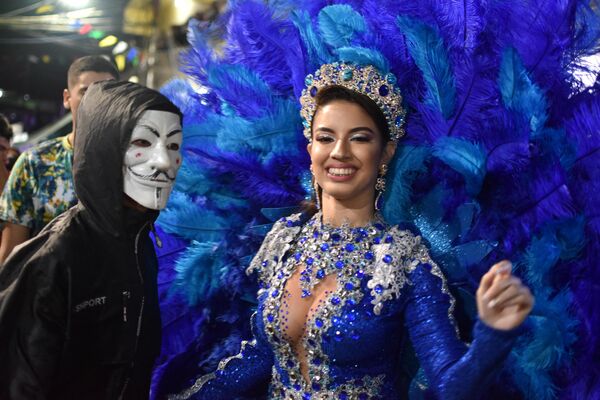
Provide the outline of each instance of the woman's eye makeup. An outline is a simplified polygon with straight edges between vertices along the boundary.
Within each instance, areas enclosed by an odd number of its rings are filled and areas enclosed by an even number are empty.
[[[318,134],[316,138],[317,141],[323,143],[329,143],[334,141],[334,138],[328,135],[326,135]]]
[[[370,142],[371,140],[371,136],[364,134],[359,134],[357,135],[353,135],[351,138],[352,141],[363,142]]]

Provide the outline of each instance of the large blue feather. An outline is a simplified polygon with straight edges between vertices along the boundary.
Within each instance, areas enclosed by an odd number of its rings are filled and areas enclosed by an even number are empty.
[[[299,10],[292,14],[292,20],[297,29],[302,40],[307,53],[306,57],[308,61],[307,65],[310,69],[307,73],[311,73],[318,69],[321,64],[327,63],[332,61],[333,57],[329,49],[322,38],[316,33],[311,21],[310,16],[308,12]],[[296,88],[295,93],[298,98],[301,92]]]
[[[547,102],[541,89],[532,81],[519,56],[513,48],[507,48],[503,54],[499,75],[498,82],[502,95],[503,102],[508,109],[515,111],[528,121],[533,137],[544,127],[547,117]]]
[[[486,174],[486,155],[481,146],[472,143],[461,139],[446,137],[441,137],[435,144],[433,148],[433,155],[461,174],[465,180],[467,192],[474,196],[478,194]]]
[[[355,47],[342,47],[337,49],[337,53],[340,60],[341,61],[353,63],[359,65],[373,65],[383,74],[389,73],[389,62],[379,51],[363,47],[353,46]]]
[[[194,305],[206,300],[219,285],[222,263],[222,259],[217,253],[217,244],[209,242],[201,242],[193,241],[184,254],[179,259],[176,264],[175,268],[177,275],[174,290],[178,287],[187,295],[187,300],[190,305]]]
[[[416,64],[420,69],[427,87],[427,102],[435,107],[447,119],[454,113],[456,98],[456,90],[448,58],[442,38],[439,35],[433,28],[417,20],[404,16],[400,16],[397,20],[399,26],[407,39],[410,52]]]
[[[304,69],[300,41],[296,31],[288,20],[274,17],[272,9],[262,2],[254,1],[237,2],[232,8],[232,16],[228,26],[229,32],[226,50],[228,60],[233,63],[242,64],[254,71],[277,93],[287,93],[296,79],[303,80]],[[298,68],[302,71],[293,71]]]
[[[319,29],[323,38],[326,43],[334,48],[343,47],[350,45],[356,33],[364,32],[366,29],[366,23],[363,17],[349,5],[332,5],[322,9],[318,15],[318,23]]]
[[[472,53],[479,44],[478,37],[484,27],[485,17],[482,2],[478,0],[462,0],[458,1],[439,1],[433,2],[433,11],[440,30],[444,37],[450,51],[458,51],[462,53]]]
[[[176,234],[189,240],[208,241],[218,241],[230,230],[235,228],[228,221],[211,211],[204,209],[205,204],[204,200],[194,201],[184,193],[178,192],[173,192],[170,198],[166,209],[161,212],[157,222],[165,232],[172,234]]]
[[[412,184],[419,174],[424,172],[426,168],[426,161],[430,155],[430,149],[426,147],[418,147],[406,145],[397,148],[396,153],[390,167],[390,172],[388,176],[387,183],[389,189],[386,193],[386,200],[384,203],[383,214],[388,222],[395,224],[401,223],[409,220],[409,211],[411,202],[412,188]]]

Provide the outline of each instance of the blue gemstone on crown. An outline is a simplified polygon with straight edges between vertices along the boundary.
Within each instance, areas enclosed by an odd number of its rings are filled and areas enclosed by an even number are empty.
[[[342,78],[344,81],[348,81],[352,79],[353,75],[353,71],[349,69],[345,69],[342,74]]]
[[[305,79],[305,83],[307,87],[308,86],[312,85],[313,81],[313,77],[312,75],[308,75]]]
[[[310,90],[310,94],[313,98],[314,97],[317,95],[318,91],[318,90],[316,86],[313,86]]]
[[[381,85],[379,89],[379,94],[384,97],[388,95],[389,93],[389,87],[386,85]]]

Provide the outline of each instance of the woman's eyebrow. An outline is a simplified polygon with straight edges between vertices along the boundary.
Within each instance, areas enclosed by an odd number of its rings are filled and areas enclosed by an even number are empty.
[[[326,127],[319,127],[315,130],[320,131],[331,133],[334,133],[334,130],[330,128]]]
[[[367,131],[373,134],[375,134],[375,133],[371,128],[367,127],[362,127],[362,126],[360,127],[356,127],[350,130],[349,133],[353,133],[361,131]]]

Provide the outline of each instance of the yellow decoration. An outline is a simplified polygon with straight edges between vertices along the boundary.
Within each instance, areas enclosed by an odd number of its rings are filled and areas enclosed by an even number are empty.
[[[115,62],[120,72],[124,71],[126,66],[126,59],[125,55],[121,54],[115,57]]]
[[[49,4],[45,5],[44,5],[36,9],[36,14],[43,14],[51,12],[54,10],[54,6]]]
[[[43,55],[41,58],[42,62],[46,64],[50,63],[51,59],[52,58],[48,55]]]
[[[110,35],[100,40],[101,41],[97,44],[101,47],[109,47],[113,46],[118,42],[118,38],[117,37],[113,35]]]

